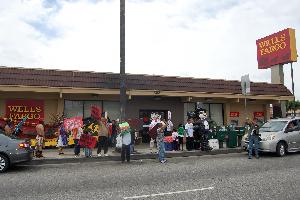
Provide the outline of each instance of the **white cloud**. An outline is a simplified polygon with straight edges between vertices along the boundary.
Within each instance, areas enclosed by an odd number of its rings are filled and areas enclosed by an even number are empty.
[[[131,73],[139,73],[184,76],[239,80],[242,75],[249,73],[252,81],[270,82],[270,70],[257,70],[255,40],[288,27],[295,28],[298,50],[300,46],[300,15],[298,11],[300,1],[292,0],[287,3],[280,0],[263,1],[257,0],[224,0],[220,1],[194,0],[127,0],[126,5],[126,72]],[[30,0],[16,1],[3,0],[0,6],[0,27],[0,65],[50,68],[75,70],[119,72],[119,0],[88,1],[84,0],[70,1],[56,1],[59,3],[50,3],[53,1],[36,1]],[[285,85],[291,88],[290,71],[290,66],[285,66]],[[300,76],[299,64],[294,62],[294,75],[295,79]],[[300,100],[300,82],[295,81],[296,96]]]

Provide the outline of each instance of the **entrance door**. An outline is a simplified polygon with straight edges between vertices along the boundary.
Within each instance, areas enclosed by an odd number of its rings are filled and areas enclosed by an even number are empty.
[[[149,143],[150,141],[150,137],[148,132],[149,130],[149,126],[151,122],[151,113],[156,113],[160,115],[161,115],[161,119],[166,119],[167,115],[167,110],[140,110],[139,113],[139,118],[142,118],[143,120],[144,126],[143,124],[142,138],[142,142],[145,143]]]
[[[139,113],[139,117],[144,119],[144,123],[146,123],[150,124],[151,122],[151,115],[152,113],[156,113],[160,115],[161,115],[161,119],[166,119],[167,115],[167,110],[140,110]]]

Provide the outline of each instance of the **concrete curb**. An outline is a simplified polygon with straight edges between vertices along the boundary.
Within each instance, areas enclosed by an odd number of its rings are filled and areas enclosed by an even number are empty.
[[[95,162],[112,161],[121,161],[121,160],[120,156],[110,156],[106,157],[100,157],[83,158],[85,157],[77,158],[49,158],[35,159],[30,162],[29,162],[24,165],[33,165],[33,166],[49,164],[56,164],[77,163]],[[236,153],[240,153],[244,152],[244,150],[240,148],[235,148],[237,149],[216,150],[215,150],[208,152],[196,151],[186,152],[166,153],[166,157],[168,158],[179,157],[202,156],[207,155],[216,155],[225,154]],[[153,159],[157,159],[157,154],[133,154],[135,155],[131,155],[131,160]]]

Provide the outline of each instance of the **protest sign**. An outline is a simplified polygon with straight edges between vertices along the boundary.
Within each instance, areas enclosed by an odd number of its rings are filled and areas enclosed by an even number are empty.
[[[81,116],[77,116],[77,117],[68,118],[64,119],[64,127],[66,131],[71,131],[72,129],[82,127],[83,125],[82,117]]]
[[[93,148],[95,147],[97,142],[96,138],[88,134],[82,134],[80,138],[79,143],[80,147]]]

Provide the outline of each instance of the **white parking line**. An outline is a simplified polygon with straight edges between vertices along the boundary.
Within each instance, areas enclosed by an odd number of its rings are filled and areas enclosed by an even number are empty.
[[[192,189],[193,190],[177,191],[173,192],[161,193],[146,195],[136,196],[128,197],[124,197],[125,200],[128,199],[134,199],[145,198],[159,196],[169,195],[176,194],[184,193],[193,192],[199,191],[210,190],[214,189],[214,187],[208,187],[208,188]]]

